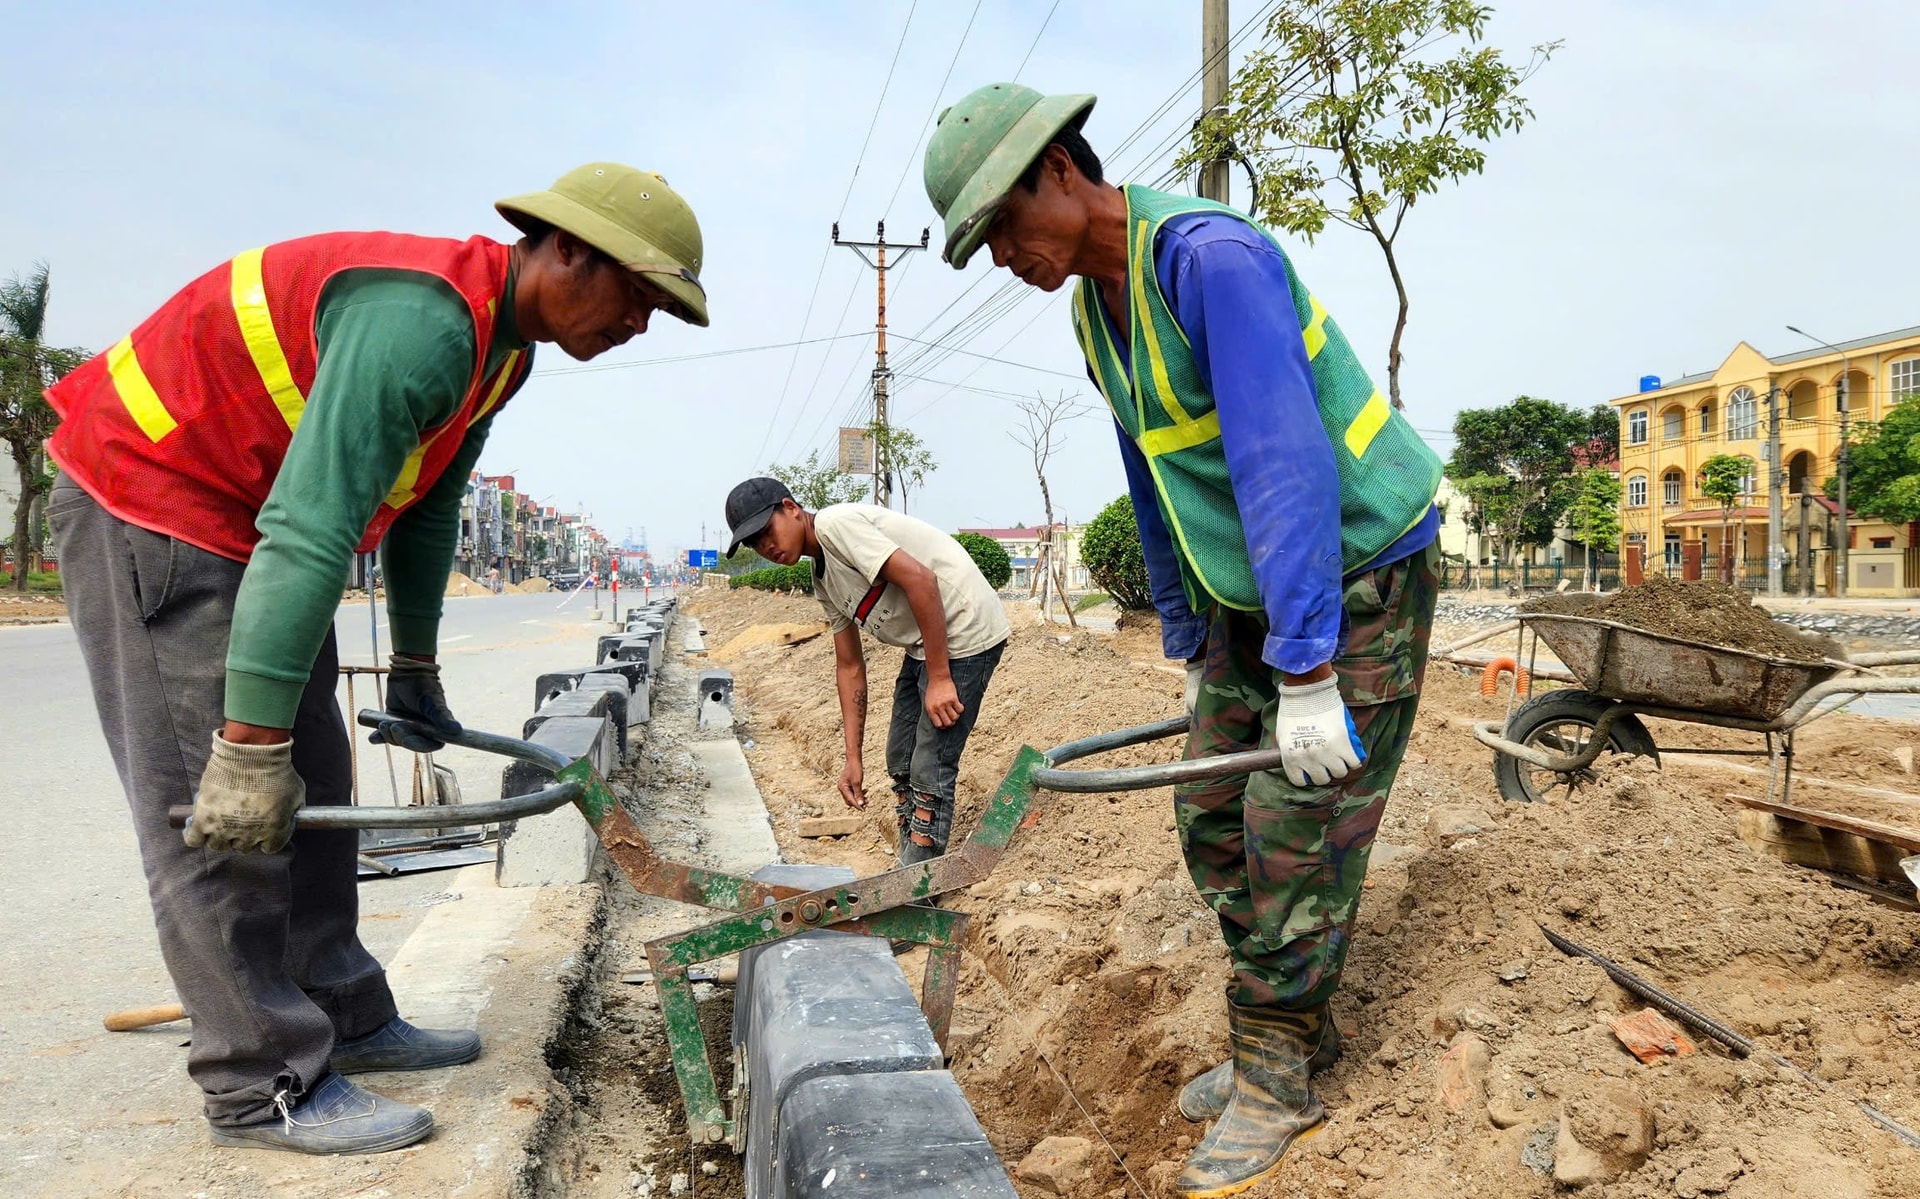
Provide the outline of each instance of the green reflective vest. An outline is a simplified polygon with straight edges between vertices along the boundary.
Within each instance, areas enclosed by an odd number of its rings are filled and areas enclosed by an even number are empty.
[[[1096,283],[1082,277],[1073,304],[1076,335],[1092,372],[1121,427],[1142,451],[1155,483],[1160,508],[1175,542],[1189,602],[1202,611],[1210,599],[1241,610],[1258,611],[1262,607],[1227,466],[1214,399],[1202,383],[1186,336],[1169,307],[1156,274],[1154,240],[1163,222],[1182,213],[1217,210],[1245,223],[1245,216],[1220,204],[1129,185],[1123,189],[1128,205],[1129,356],[1132,376],[1112,339]],[[1360,571],[1426,516],[1441,480],[1442,462],[1372,384],[1337,325],[1299,279],[1278,243],[1315,386],[1317,404],[1340,481],[1342,574]]]

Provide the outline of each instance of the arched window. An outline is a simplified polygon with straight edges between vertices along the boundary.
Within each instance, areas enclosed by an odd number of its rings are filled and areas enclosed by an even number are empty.
[[[1646,409],[1637,409],[1630,412],[1628,416],[1628,442],[1632,445],[1638,445],[1645,444],[1648,440],[1649,415]]]
[[[1663,507],[1677,507],[1682,503],[1684,490],[1684,475],[1679,469],[1671,469],[1662,476],[1662,497]]]
[[[1699,433],[1702,437],[1711,436],[1714,431],[1714,410],[1713,403],[1710,399],[1703,402],[1699,409]]]
[[[1648,481],[1645,475],[1636,475],[1629,478],[1627,485],[1627,502],[1629,507],[1639,508],[1647,506],[1648,498]]]
[[[1891,402],[1900,402],[1920,395],[1920,358],[1910,358],[1892,363],[1890,367],[1890,388]]]
[[[1740,488],[1743,499],[1750,498],[1755,495],[1758,489],[1758,477],[1755,465],[1751,459],[1742,459],[1747,469],[1741,478]]]
[[[1758,429],[1757,404],[1754,392],[1748,387],[1742,386],[1734,390],[1728,397],[1726,435],[1728,441],[1755,439]]]

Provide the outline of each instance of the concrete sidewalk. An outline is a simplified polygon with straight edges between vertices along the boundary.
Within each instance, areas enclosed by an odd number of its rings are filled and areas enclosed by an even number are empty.
[[[0,1196],[134,1196],[506,1196],[526,1169],[524,1146],[538,1143],[554,1092],[546,1051],[565,1025],[587,947],[598,934],[605,901],[600,887],[496,889],[490,865],[362,882],[362,937],[388,969],[404,1015],[427,1025],[479,1028],[487,1047],[478,1062],[446,1071],[366,1077],[372,1089],[435,1109],[437,1132],[419,1147],[376,1157],[324,1159],[209,1146],[197,1090],[185,1073],[185,1022],[129,1033],[106,1033],[99,1022],[110,1011],[171,1001],[122,796],[95,718],[70,626],[0,629],[1,775],[10,781],[9,836],[0,840],[0,1167]],[[592,660],[596,628],[555,607],[555,597],[528,595],[449,600],[441,640],[454,711],[474,727],[516,735],[529,712],[536,673]],[[485,754],[447,753],[467,799],[498,795],[503,760]],[[363,801],[388,802],[386,754],[360,742]],[[343,659],[370,661],[365,605],[340,613]],[[410,790],[412,754],[394,755],[402,803]]]

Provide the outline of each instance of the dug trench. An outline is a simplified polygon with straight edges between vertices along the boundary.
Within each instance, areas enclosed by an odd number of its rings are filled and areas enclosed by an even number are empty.
[[[1348,1036],[1345,1059],[1315,1081],[1330,1118],[1255,1195],[1529,1195],[1831,1197],[1914,1195],[1920,1154],[1866,1121],[1853,1105],[1863,1099],[1913,1128],[1920,1123],[1920,919],[1754,852],[1738,840],[1727,789],[1756,793],[1751,777],[1700,767],[1659,773],[1646,763],[1607,770],[1599,783],[1551,805],[1503,804],[1470,724],[1503,715],[1506,698],[1481,696],[1478,679],[1438,665],[1429,672],[1416,732],[1386,812],[1334,1015]],[[1201,1128],[1176,1113],[1177,1087],[1224,1056],[1223,993],[1228,967],[1213,915],[1198,900],[1177,851],[1168,791],[1046,795],[990,879],[947,901],[973,915],[951,1042],[952,1066],[1023,1196],[1164,1196]],[[877,872],[890,866],[891,803],[878,765],[897,654],[868,645],[873,714],[865,753],[872,802],[857,833],[829,841],[800,838],[802,818],[845,813],[835,791],[842,750],[830,644],[809,597],[701,592],[685,605],[736,679],[741,734],[785,857]],[[1182,679],[1163,661],[1152,622],[1109,635],[1039,626],[1030,608],[1014,606],[1014,639],[987,694],[959,781],[963,833],[1023,743],[1040,748],[1177,712]],[[1645,1066],[1617,1041],[1610,1022],[1644,1007],[1591,964],[1559,955],[1538,931],[1541,923],[1624,964],[1824,1079],[1822,1090],[1763,1058],[1733,1059],[1712,1044]],[[1915,746],[1915,726],[1834,717],[1820,725],[1827,748],[1801,761],[1814,774],[1877,741],[1876,753]],[[1174,740],[1108,755],[1103,765],[1170,760],[1180,748]]]

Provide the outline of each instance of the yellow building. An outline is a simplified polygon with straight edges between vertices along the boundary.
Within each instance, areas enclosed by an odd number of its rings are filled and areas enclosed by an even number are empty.
[[[1830,548],[1838,544],[1838,506],[1823,495],[1824,482],[1835,473],[1841,431],[1840,386],[1844,376],[1848,414],[1853,425],[1880,419],[1891,404],[1920,391],[1920,326],[1770,358],[1742,341],[1715,370],[1666,381],[1648,377],[1639,392],[1608,401],[1621,412],[1622,548],[1645,550],[1647,570],[1683,577],[1737,577],[1750,587],[1765,584],[1767,562],[1769,396],[1780,420],[1780,470],[1772,477],[1782,496],[1782,545],[1787,590],[1831,590],[1835,567]],[[1849,594],[1901,594],[1920,587],[1914,526],[1895,527],[1854,513],[1849,516]],[[1721,453],[1744,457],[1751,463],[1742,499],[1729,513],[1700,491],[1700,468],[1706,460]]]

